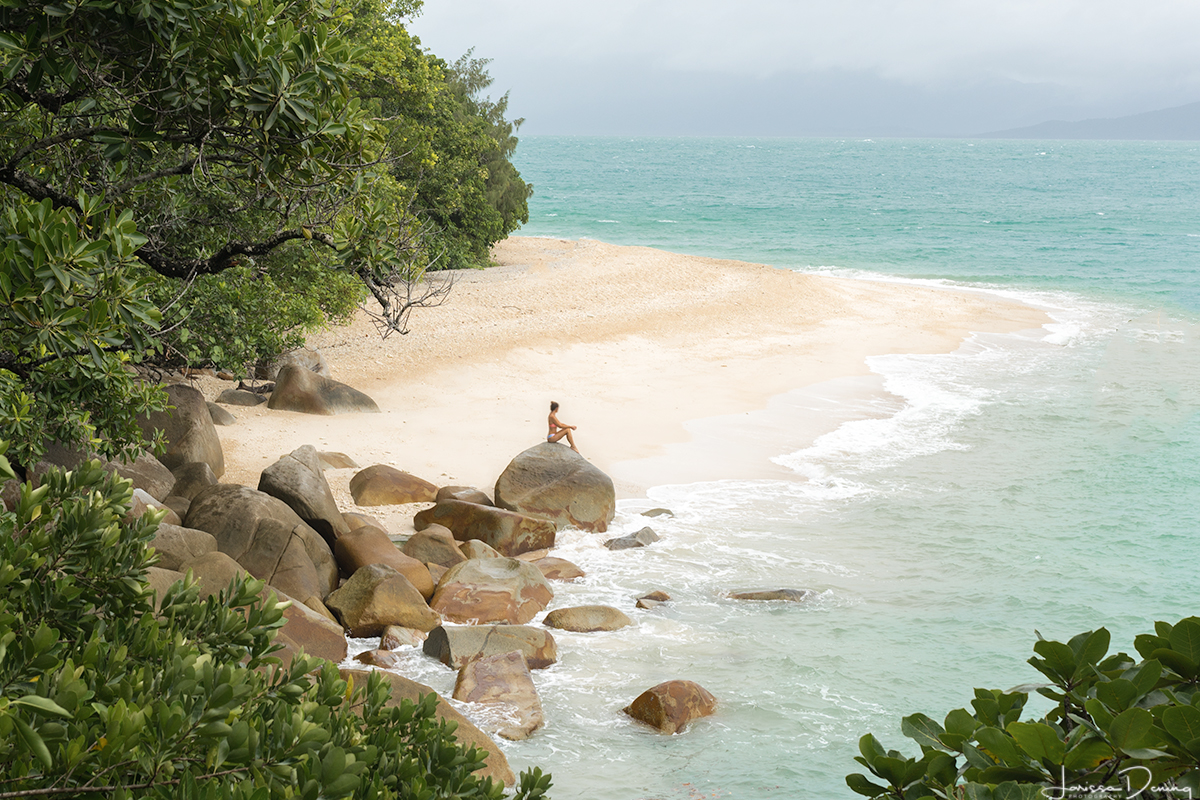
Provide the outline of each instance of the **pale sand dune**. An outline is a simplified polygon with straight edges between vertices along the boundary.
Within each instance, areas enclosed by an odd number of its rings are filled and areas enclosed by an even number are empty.
[[[324,417],[233,407],[239,424],[221,430],[228,468],[224,480],[256,485],[261,468],[302,444],[348,453],[362,466],[385,462],[440,485],[467,484],[489,491],[512,456],[544,439],[549,401],[558,400],[562,421],[578,425],[577,442],[582,453],[616,480],[619,496],[639,496],[650,485],[727,478],[785,476],[765,458],[785,450],[773,445],[760,453],[734,453],[738,440],[755,438],[712,418],[764,410],[772,397],[819,382],[869,374],[864,359],[875,354],[952,352],[970,332],[1006,332],[1039,327],[1048,319],[1035,309],[979,294],[805,275],[758,265],[677,255],[647,248],[536,238],[512,238],[495,247],[496,268],[461,273],[446,305],[413,313],[410,335],[381,339],[367,319],[311,338],[330,360],[334,376],[376,399],[383,414]],[[346,487],[352,469],[329,474],[345,510],[352,510]],[[796,436],[810,438],[833,426],[836,414],[822,414]],[[402,528],[412,510],[383,514]],[[683,424],[697,420],[694,444]]]

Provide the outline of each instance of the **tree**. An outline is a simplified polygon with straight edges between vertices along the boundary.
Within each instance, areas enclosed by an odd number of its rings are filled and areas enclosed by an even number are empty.
[[[3,272],[13,284],[0,299],[0,420],[12,436],[19,465],[30,465],[49,437],[111,455],[131,452],[141,440],[128,419],[162,401],[126,371],[141,359],[204,359],[241,369],[252,354],[294,343],[293,330],[344,313],[367,292],[374,298],[383,330],[404,332],[412,307],[440,302],[448,286],[423,282],[419,223],[399,203],[383,129],[349,88],[359,52],[338,35],[339,16],[328,0],[82,0],[41,5],[2,0],[0,14],[0,234],[8,243]],[[271,301],[275,316],[253,312]]]
[[[976,689],[971,709],[952,710],[941,725],[922,713],[903,718],[901,730],[922,748],[918,759],[885,749],[870,733],[860,739],[860,756],[855,758],[883,783],[877,783],[860,773],[845,778],[853,791],[871,798],[970,798],[974,800],[1030,800],[1047,797],[1122,795],[1157,800],[1200,793],[1200,618],[1188,616],[1173,625],[1157,621],[1154,633],[1135,636],[1134,645],[1140,660],[1121,652],[1109,656],[1110,634],[1103,628],[1082,633],[1065,643],[1038,638],[1030,663],[1050,681],[1007,691]],[[1020,720],[1030,690],[1037,692],[1055,703],[1050,712],[1038,720]]]
[[[363,0],[356,8],[347,37],[364,46],[363,73],[352,80],[355,92],[369,102],[383,121],[391,151],[404,154],[391,164],[391,172],[411,211],[429,227],[422,240],[429,260],[435,260],[438,268],[478,267],[488,264],[490,247],[528,220],[528,200],[534,188],[524,182],[510,160],[517,145],[516,132],[523,120],[506,121],[507,95],[494,102],[482,94],[493,84],[486,70],[489,60],[473,59],[470,51],[452,65],[421,49],[420,42],[406,31],[400,13],[377,0]]]
[[[227,590],[203,600],[190,578],[169,588],[156,611],[145,571],[156,560],[146,546],[158,522],[154,515],[127,522],[132,488],[94,460],[69,473],[52,471],[37,490],[26,482],[15,511],[0,514],[0,794],[4,797],[159,798],[491,798],[501,798],[502,787],[473,774],[483,765],[483,753],[456,744],[452,724],[435,719],[436,695],[388,708],[388,686],[374,677],[364,686],[349,686],[333,664],[300,655],[285,668],[272,656],[274,632],[283,625],[282,608],[273,592],[263,601],[261,580],[234,580]],[[516,798],[544,798],[550,778],[534,771],[522,775]],[[0,480],[13,474],[0,455]]]

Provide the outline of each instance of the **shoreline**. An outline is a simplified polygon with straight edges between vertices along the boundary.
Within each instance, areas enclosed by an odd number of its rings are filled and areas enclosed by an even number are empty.
[[[254,408],[231,408],[238,424],[219,429],[226,458],[226,481],[256,485],[261,469],[302,444],[347,454],[363,467],[383,462],[439,485],[471,485],[490,493],[496,479],[514,456],[544,439],[549,400],[561,402],[560,419],[578,426],[577,444],[585,456],[613,478],[619,498],[643,497],[651,486],[733,478],[802,478],[762,457],[762,445],[793,450],[838,425],[837,403],[811,402],[804,425],[787,440],[758,441],[755,431],[776,407],[796,403],[796,393],[829,383],[851,400],[882,392],[865,359],[878,354],[955,352],[973,333],[1010,333],[1043,326],[1050,318],[1037,308],[973,291],[814,275],[741,262],[678,255],[648,248],[515,236],[494,248],[495,267],[455,273],[456,285],[444,306],[413,311],[410,334],[382,339],[361,312],[351,324],[308,337],[329,361],[333,378],[371,395],[383,413],[324,417]],[[394,535],[411,530],[411,509],[362,509],[384,520]],[[355,510],[346,485],[356,470],[332,470],[328,479],[344,512]],[[209,399],[229,384],[207,379],[201,387]]]

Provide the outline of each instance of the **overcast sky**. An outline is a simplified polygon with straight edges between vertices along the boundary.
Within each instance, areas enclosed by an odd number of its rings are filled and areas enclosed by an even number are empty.
[[[1200,101],[1200,1],[1188,0],[748,0],[717,2],[702,0],[425,0],[425,9],[409,26],[427,47],[450,62],[473,46],[476,56],[490,58],[496,93],[510,92],[510,111],[527,119],[523,134],[802,135],[971,134],[1061,119],[1117,116]]]

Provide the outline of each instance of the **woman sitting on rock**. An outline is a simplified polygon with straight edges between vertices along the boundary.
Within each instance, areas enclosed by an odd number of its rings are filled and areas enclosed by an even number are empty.
[[[578,453],[579,451],[575,444],[572,432],[577,426],[564,424],[559,421],[556,415],[559,405],[557,402],[551,401],[550,406],[550,412],[548,418],[548,433],[546,438],[547,442],[558,442],[564,438],[567,440],[572,450]]]

